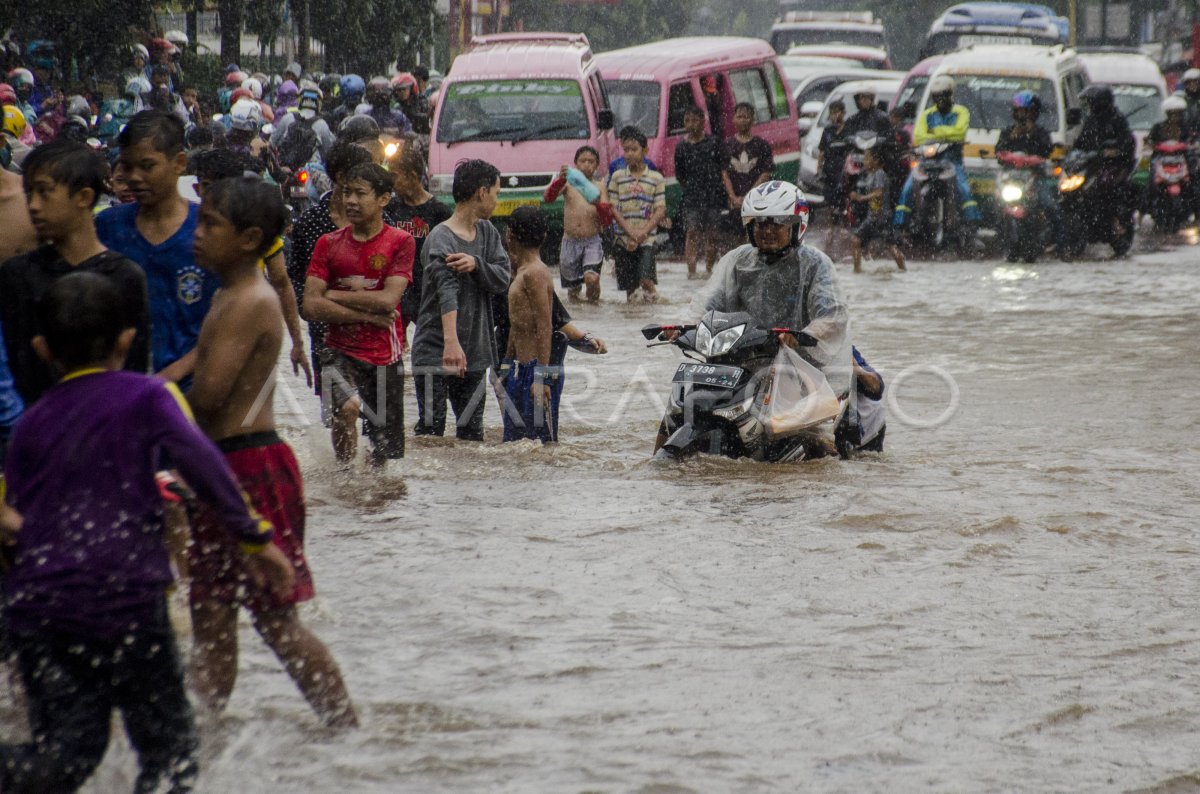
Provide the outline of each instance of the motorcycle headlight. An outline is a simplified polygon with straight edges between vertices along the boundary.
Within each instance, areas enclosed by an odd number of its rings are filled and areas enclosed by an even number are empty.
[[[1020,201],[1023,197],[1023,190],[1021,186],[1012,183],[1003,185],[1001,192],[1001,197],[1003,201],[1010,203]]]
[[[1060,183],[1060,191],[1065,192],[1070,192],[1076,190],[1084,184],[1085,180],[1085,176],[1081,174],[1075,174],[1063,177]]]
[[[710,355],[709,351],[712,341],[712,336],[711,331],[706,324],[701,323],[696,330],[695,349],[703,355]]]
[[[932,159],[937,156],[938,152],[938,147],[934,145],[930,145],[923,148],[922,155],[926,158]]]
[[[707,356],[719,356],[729,351],[745,331],[746,325],[742,324],[725,330],[712,337]]]

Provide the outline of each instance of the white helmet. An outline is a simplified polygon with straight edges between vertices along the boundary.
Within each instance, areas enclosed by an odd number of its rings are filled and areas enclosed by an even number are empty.
[[[1164,114],[1174,111],[1187,111],[1187,101],[1182,97],[1176,95],[1172,95],[1163,100],[1161,105],[1161,109]]]
[[[931,96],[943,93],[954,91],[955,85],[953,78],[948,75],[939,75],[930,80],[929,91]]]
[[[137,96],[141,94],[150,92],[152,87],[147,79],[143,76],[139,75],[129,80],[126,86],[125,91],[126,95]]]
[[[257,78],[251,77],[243,81],[241,87],[250,91],[255,100],[261,100],[263,95],[263,85]]]
[[[189,40],[186,34],[179,30],[170,30],[165,33],[163,38],[175,45],[178,48],[182,49],[187,47]]]
[[[1183,74],[1181,80],[1184,82],[1200,79],[1200,68],[1188,68]]]
[[[229,111],[230,124],[233,129],[258,132],[262,126],[263,118],[262,110],[258,102],[245,98],[236,101]]]
[[[798,242],[805,235],[809,221],[809,207],[802,191],[791,183],[776,180],[765,183],[754,188],[746,195],[742,203],[741,214],[743,224],[747,226],[757,220],[768,220],[778,224],[799,226]]]
[[[144,61],[149,61],[149,50],[141,43],[133,45],[132,49],[132,53],[135,57],[139,57]]]

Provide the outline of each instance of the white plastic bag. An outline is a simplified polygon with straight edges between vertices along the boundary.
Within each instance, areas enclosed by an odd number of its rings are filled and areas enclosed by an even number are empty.
[[[821,371],[807,362],[796,352],[782,345],[771,367],[769,388],[762,407],[761,420],[769,436],[776,438],[789,436],[836,417],[839,411],[838,399]]]

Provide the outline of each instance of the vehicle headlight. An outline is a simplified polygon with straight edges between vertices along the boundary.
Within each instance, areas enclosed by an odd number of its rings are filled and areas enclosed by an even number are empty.
[[[938,152],[938,148],[935,144],[924,147],[922,154],[926,158],[931,159],[937,156]]]
[[[708,357],[719,356],[729,351],[745,331],[746,325],[742,324],[725,330],[713,336],[707,326],[702,324],[697,334],[697,348]]]
[[[1085,180],[1085,176],[1081,174],[1073,174],[1063,178],[1060,183],[1060,191],[1065,192],[1070,192],[1076,190],[1084,184]]]
[[[1012,183],[1003,185],[1001,192],[1001,198],[1006,202],[1010,203],[1020,201],[1023,196],[1023,190],[1021,186]]]
[[[430,177],[429,184],[429,191],[435,195],[451,195],[453,186],[453,175],[435,175]]]

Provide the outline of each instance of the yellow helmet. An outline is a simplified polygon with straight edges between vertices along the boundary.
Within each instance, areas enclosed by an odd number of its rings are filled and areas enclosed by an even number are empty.
[[[26,118],[19,107],[12,105],[3,105],[3,132],[10,134],[15,138],[19,138],[25,131],[27,124]]]

